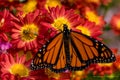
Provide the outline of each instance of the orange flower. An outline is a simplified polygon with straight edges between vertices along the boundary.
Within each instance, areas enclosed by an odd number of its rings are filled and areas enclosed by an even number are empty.
[[[113,15],[111,20],[110,23],[112,28],[114,32],[118,35],[120,34],[120,13],[116,13],[118,14]]]

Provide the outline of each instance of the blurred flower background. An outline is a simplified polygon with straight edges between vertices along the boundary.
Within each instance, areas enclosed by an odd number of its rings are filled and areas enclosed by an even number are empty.
[[[120,0],[0,0],[0,80],[119,80],[120,78]],[[63,24],[67,25],[69,29],[73,29],[77,31],[81,31],[82,33],[92,37],[101,41],[104,43],[112,50],[116,57],[116,61],[112,63],[106,63],[100,64],[102,63],[94,64],[90,65],[89,67],[81,71],[77,71],[73,72],[68,71],[61,73],[55,73],[51,71],[48,69],[44,69],[36,70],[34,71],[30,69],[30,64],[36,52],[49,40],[57,34],[60,29],[64,29],[62,28]]]

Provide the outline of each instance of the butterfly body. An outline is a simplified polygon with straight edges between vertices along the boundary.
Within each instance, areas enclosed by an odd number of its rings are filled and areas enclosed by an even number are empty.
[[[73,31],[68,29],[66,25],[63,26],[63,31],[60,32],[38,51],[31,64],[31,68],[34,70],[42,68],[48,68],[55,72],[62,72],[66,70],[70,70],[73,71],[85,69],[87,67],[92,63],[99,63],[97,62],[104,63],[104,62],[106,63],[115,61],[115,57],[111,50],[106,46],[99,41],[95,39],[85,35],[79,32]]]

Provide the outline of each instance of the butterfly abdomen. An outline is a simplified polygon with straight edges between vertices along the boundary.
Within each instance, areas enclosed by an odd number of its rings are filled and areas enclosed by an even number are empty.
[[[67,65],[68,64],[70,64],[70,55],[69,46],[70,34],[70,29],[69,31],[66,25],[64,25],[63,29],[64,27],[63,32],[63,41],[64,39],[63,43],[65,48],[66,58]]]

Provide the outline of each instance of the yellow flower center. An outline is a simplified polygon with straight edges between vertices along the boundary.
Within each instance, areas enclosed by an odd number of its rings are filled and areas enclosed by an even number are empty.
[[[63,17],[58,17],[60,18],[55,19],[53,24],[52,25],[53,27],[59,30],[63,30],[63,24],[65,24],[69,27],[67,28],[70,28],[70,24],[68,20]]]
[[[91,36],[91,33],[88,28],[81,26],[77,26],[79,27],[75,27],[82,32],[82,33],[86,35]]]
[[[84,73],[84,71],[75,71],[75,75],[78,76],[82,76]]]
[[[89,21],[94,22],[97,24],[99,24],[99,17],[92,11],[87,11],[86,13],[86,17]]]
[[[5,21],[5,19],[3,17],[0,22],[0,27],[2,27]]]
[[[73,72],[71,76],[73,80],[74,79],[76,80],[80,80],[84,77],[83,74],[84,76],[84,71],[76,71],[74,72]],[[80,79],[75,79],[78,78]]]
[[[103,66],[111,66],[113,64],[111,63],[98,63],[98,65]]]
[[[47,10],[49,8],[47,7],[52,7],[61,6],[61,4],[60,0],[47,0],[45,6]]]
[[[120,20],[117,20],[117,28],[120,29]]]
[[[87,0],[87,2],[98,3],[100,3],[100,0]]]
[[[22,64],[15,64],[10,68],[10,72],[15,75],[20,75],[18,76],[24,77],[29,75],[29,71],[27,67],[26,67]]]
[[[33,40],[36,39],[36,38],[38,34],[38,30],[39,30],[37,26],[34,24],[26,24],[28,25],[24,25],[21,29],[21,33],[20,31],[21,35],[21,39],[24,41],[27,41],[28,42]]]
[[[22,15],[24,16],[30,12],[32,12],[36,9],[37,1],[35,0],[29,0],[25,5],[24,3],[23,10],[24,14]]]

